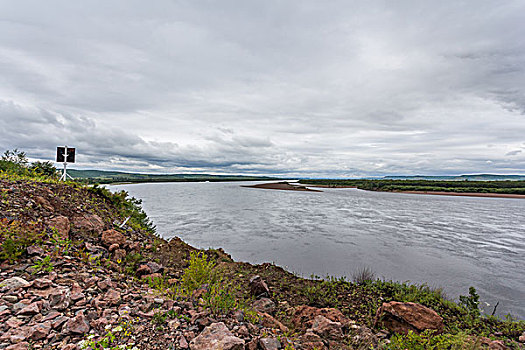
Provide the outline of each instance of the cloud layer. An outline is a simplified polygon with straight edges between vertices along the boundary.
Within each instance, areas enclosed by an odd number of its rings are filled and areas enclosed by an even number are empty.
[[[525,173],[525,2],[453,1],[434,2],[334,1],[155,1],[152,5],[139,1],[21,1],[0,3],[0,148],[24,148],[33,159],[52,159],[56,145],[77,146],[79,167],[154,172],[193,172],[267,174],[295,176],[336,177],[407,174]]]

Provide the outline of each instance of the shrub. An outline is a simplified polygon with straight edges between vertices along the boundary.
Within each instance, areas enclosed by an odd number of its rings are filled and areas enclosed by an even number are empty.
[[[208,284],[211,285],[217,281],[217,278],[214,269],[216,265],[214,261],[208,260],[208,256],[202,252],[196,252],[194,251],[190,253],[189,267],[185,270],[181,280],[181,286],[183,293],[189,295],[204,284]]]
[[[209,286],[209,290],[203,297],[204,302],[204,306],[210,309],[213,314],[226,314],[235,309],[239,308],[239,302],[237,301],[236,294],[239,290],[239,287],[232,285],[234,284],[227,283],[222,280],[219,280]]]

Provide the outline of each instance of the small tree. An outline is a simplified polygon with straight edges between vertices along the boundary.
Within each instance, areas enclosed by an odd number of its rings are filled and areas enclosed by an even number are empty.
[[[28,171],[27,168],[28,159],[27,161],[26,153],[18,150],[18,149],[11,150],[13,151],[7,150],[5,151],[0,160],[0,171],[13,174],[20,174],[18,175],[27,174]]]
[[[21,167],[26,167],[28,162],[28,160],[26,156],[26,153],[17,149],[15,149],[11,151],[10,150],[6,150],[2,156],[2,161],[9,162],[17,165]]]

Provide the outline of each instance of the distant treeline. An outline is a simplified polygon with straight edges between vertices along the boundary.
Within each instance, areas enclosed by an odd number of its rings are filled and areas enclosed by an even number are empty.
[[[269,177],[247,176],[225,175],[195,174],[151,174],[129,173],[108,171],[90,170],[76,170],[72,169],[67,172],[78,181],[88,183],[95,183],[104,184],[129,182],[134,183],[157,182],[200,182],[207,181],[211,182],[236,181],[264,181],[274,179]]]
[[[301,184],[321,185],[331,187],[352,186],[363,190],[380,191],[390,191],[394,192],[401,191],[422,191],[445,192],[472,193],[489,193],[512,194],[525,194],[525,181],[446,181],[424,180],[342,180],[320,179],[314,179],[310,180],[301,180]]]

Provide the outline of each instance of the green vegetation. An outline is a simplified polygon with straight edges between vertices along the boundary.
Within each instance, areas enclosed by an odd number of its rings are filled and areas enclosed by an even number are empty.
[[[127,223],[131,227],[135,229],[142,229],[153,234],[156,232],[155,226],[141,207],[142,200],[129,196],[128,192],[123,190],[114,193],[107,189],[96,184],[95,185],[87,188],[87,189],[110,203],[118,209],[121,216],[130,218]]]
[[[12,150],[6,150],[3,154],[0,160],[0,175],[8,176],[7,175],[31,178],[50,179],[56,179],[59,173],[51,162],[39,162],[39,161],[29,164],[26,153],[17,149]]]
[[[461,332],[457,334],[444,334],[436,335],[430,331],[426,331],[421,334],[418,334],[411,331],[406,335],[396,334],[391,337],[391,342],[387,348],[393,350],[403,350],[407,349],[416,350],[444,350],[446,349],[455,350],[480,349],[482,347],[476,337],[470,337]]]
[[[389,191],[393,192],[410,191],[448,192],[467,193],[485,193],[508,194],[525,194],[525,180],[512,181],[508,180],[504,181],[448,181],[426,180],[364,180],[366,179],[353,180],[311,179],[313,180],[301,180],[301,184],[321,185],[331,187],[347,186],[356,187],[360,189],[374,191]]]
[[[7,220],[0,220],[0,261],[6,260],[12,263],[19,259],[26,251],[26,248],[38,242],[41,242],[43,237],[45,237],[42,227],[34,223],[27,223],[25,224],[19,221],[8,222]]]
[[[187,295],[191,295],[191,293],[205,284],[211,285],[217,282],[217,277],[214,269],[216,265],[215,262],[208,258],[207,254],[200,252],[190,252],[189,266],[185,271],[181,279],[181,284],[182,292]]]

